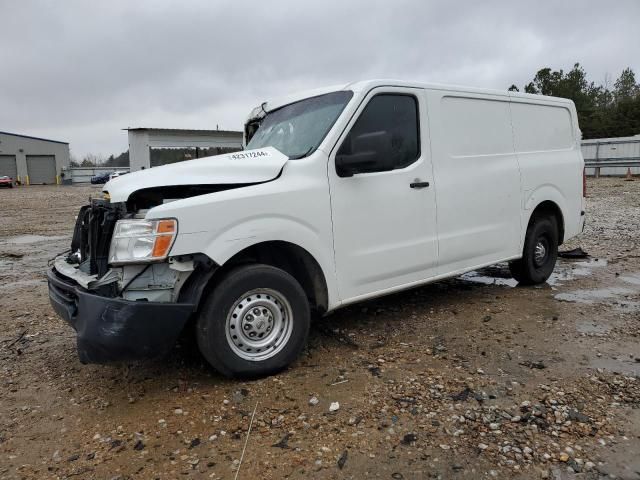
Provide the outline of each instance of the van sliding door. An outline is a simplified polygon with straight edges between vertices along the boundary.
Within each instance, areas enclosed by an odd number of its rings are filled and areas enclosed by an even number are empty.
[[[520,254],[520,172],[517,158],[514,151],[508,96],[436,91],[427,90],[432,145],[434,180],[436,189],[439,245],[439,274],[447,274],[516,257]]]

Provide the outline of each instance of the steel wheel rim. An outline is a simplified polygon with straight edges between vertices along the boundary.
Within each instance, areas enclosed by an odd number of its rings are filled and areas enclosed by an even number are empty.
[[[249,291],[244,294],[233,304],[227,316],[225,329],[227,341],[233,352],[242,359],[250,361],[263,361],[276,355],[285,347],[291,335],[293,323],[293,315],[290,303],[284,296],[275,290],[263,288]]]
[[[534,251],[534,259],[536,266],[540,267],[545,263],[548,253],[548,243],[546,238],[539,238],[535,246]]]

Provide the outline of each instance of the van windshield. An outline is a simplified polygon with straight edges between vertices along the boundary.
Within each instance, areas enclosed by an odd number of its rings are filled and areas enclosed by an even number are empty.
[[[339,91],[305,99],[282,107],[268,113],[260,120],[256,130],[255,125],[249,125],[254,132],[247,144],[246,149],[255,149],[267,147],[274,147],[292,159],[298,159],[308,156],[316,150],[343,110],[353,95],[352,91]]]

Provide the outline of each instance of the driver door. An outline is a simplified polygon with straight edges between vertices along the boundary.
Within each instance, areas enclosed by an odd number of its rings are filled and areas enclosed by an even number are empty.
[[[343,303],[416,284],[436,274],[437,262],[437,241],[436,210],[424,98],[422,90],[390,87],[373,89],[361,104],[338,141],[329,158],[329,175],[336,269],[339,290]]]

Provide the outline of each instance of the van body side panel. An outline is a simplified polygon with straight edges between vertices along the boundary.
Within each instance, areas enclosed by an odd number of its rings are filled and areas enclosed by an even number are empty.
[[[538,103],[516,98],[512,99],[511,108],[515,147],[521,168],[523,186],[522,209],[522,226],[521,237],[523,242],[529,220],[534,209],[541,203],[548,200],[556,203],[562,212],[564,223],[564,241],[581,232],[583,223],[582,173],[584,164],[580,151],[578,130],[575,118],[575,109],[571,103],[545,102],[542,96]]]
[[[522,249],[520,240],[521,204],[521,183],[518,159],[514,154],[508,96],[488,95],[436,90],[427,90],[435,186],[437,199],[439,262],[438,275],[445,274],[519,255]]]
[[[246,248],[262,242],[276,240],[290,242],[304,249],[314,257],[324,273],[329,297],[329,309],[334,308],[340,301],[336,285],[333,255],[329,194],[326,173],[326,155],[319,150],[309,157],[286,163],[280,176],[274,181],[175,201],[158,206],[149,211],[147,218],[179,217],[179,232],[171,252],[172,256],[197,252],[204,253],[217,263],[221,265]],[[191,232],[181,235],[181,231]]]

